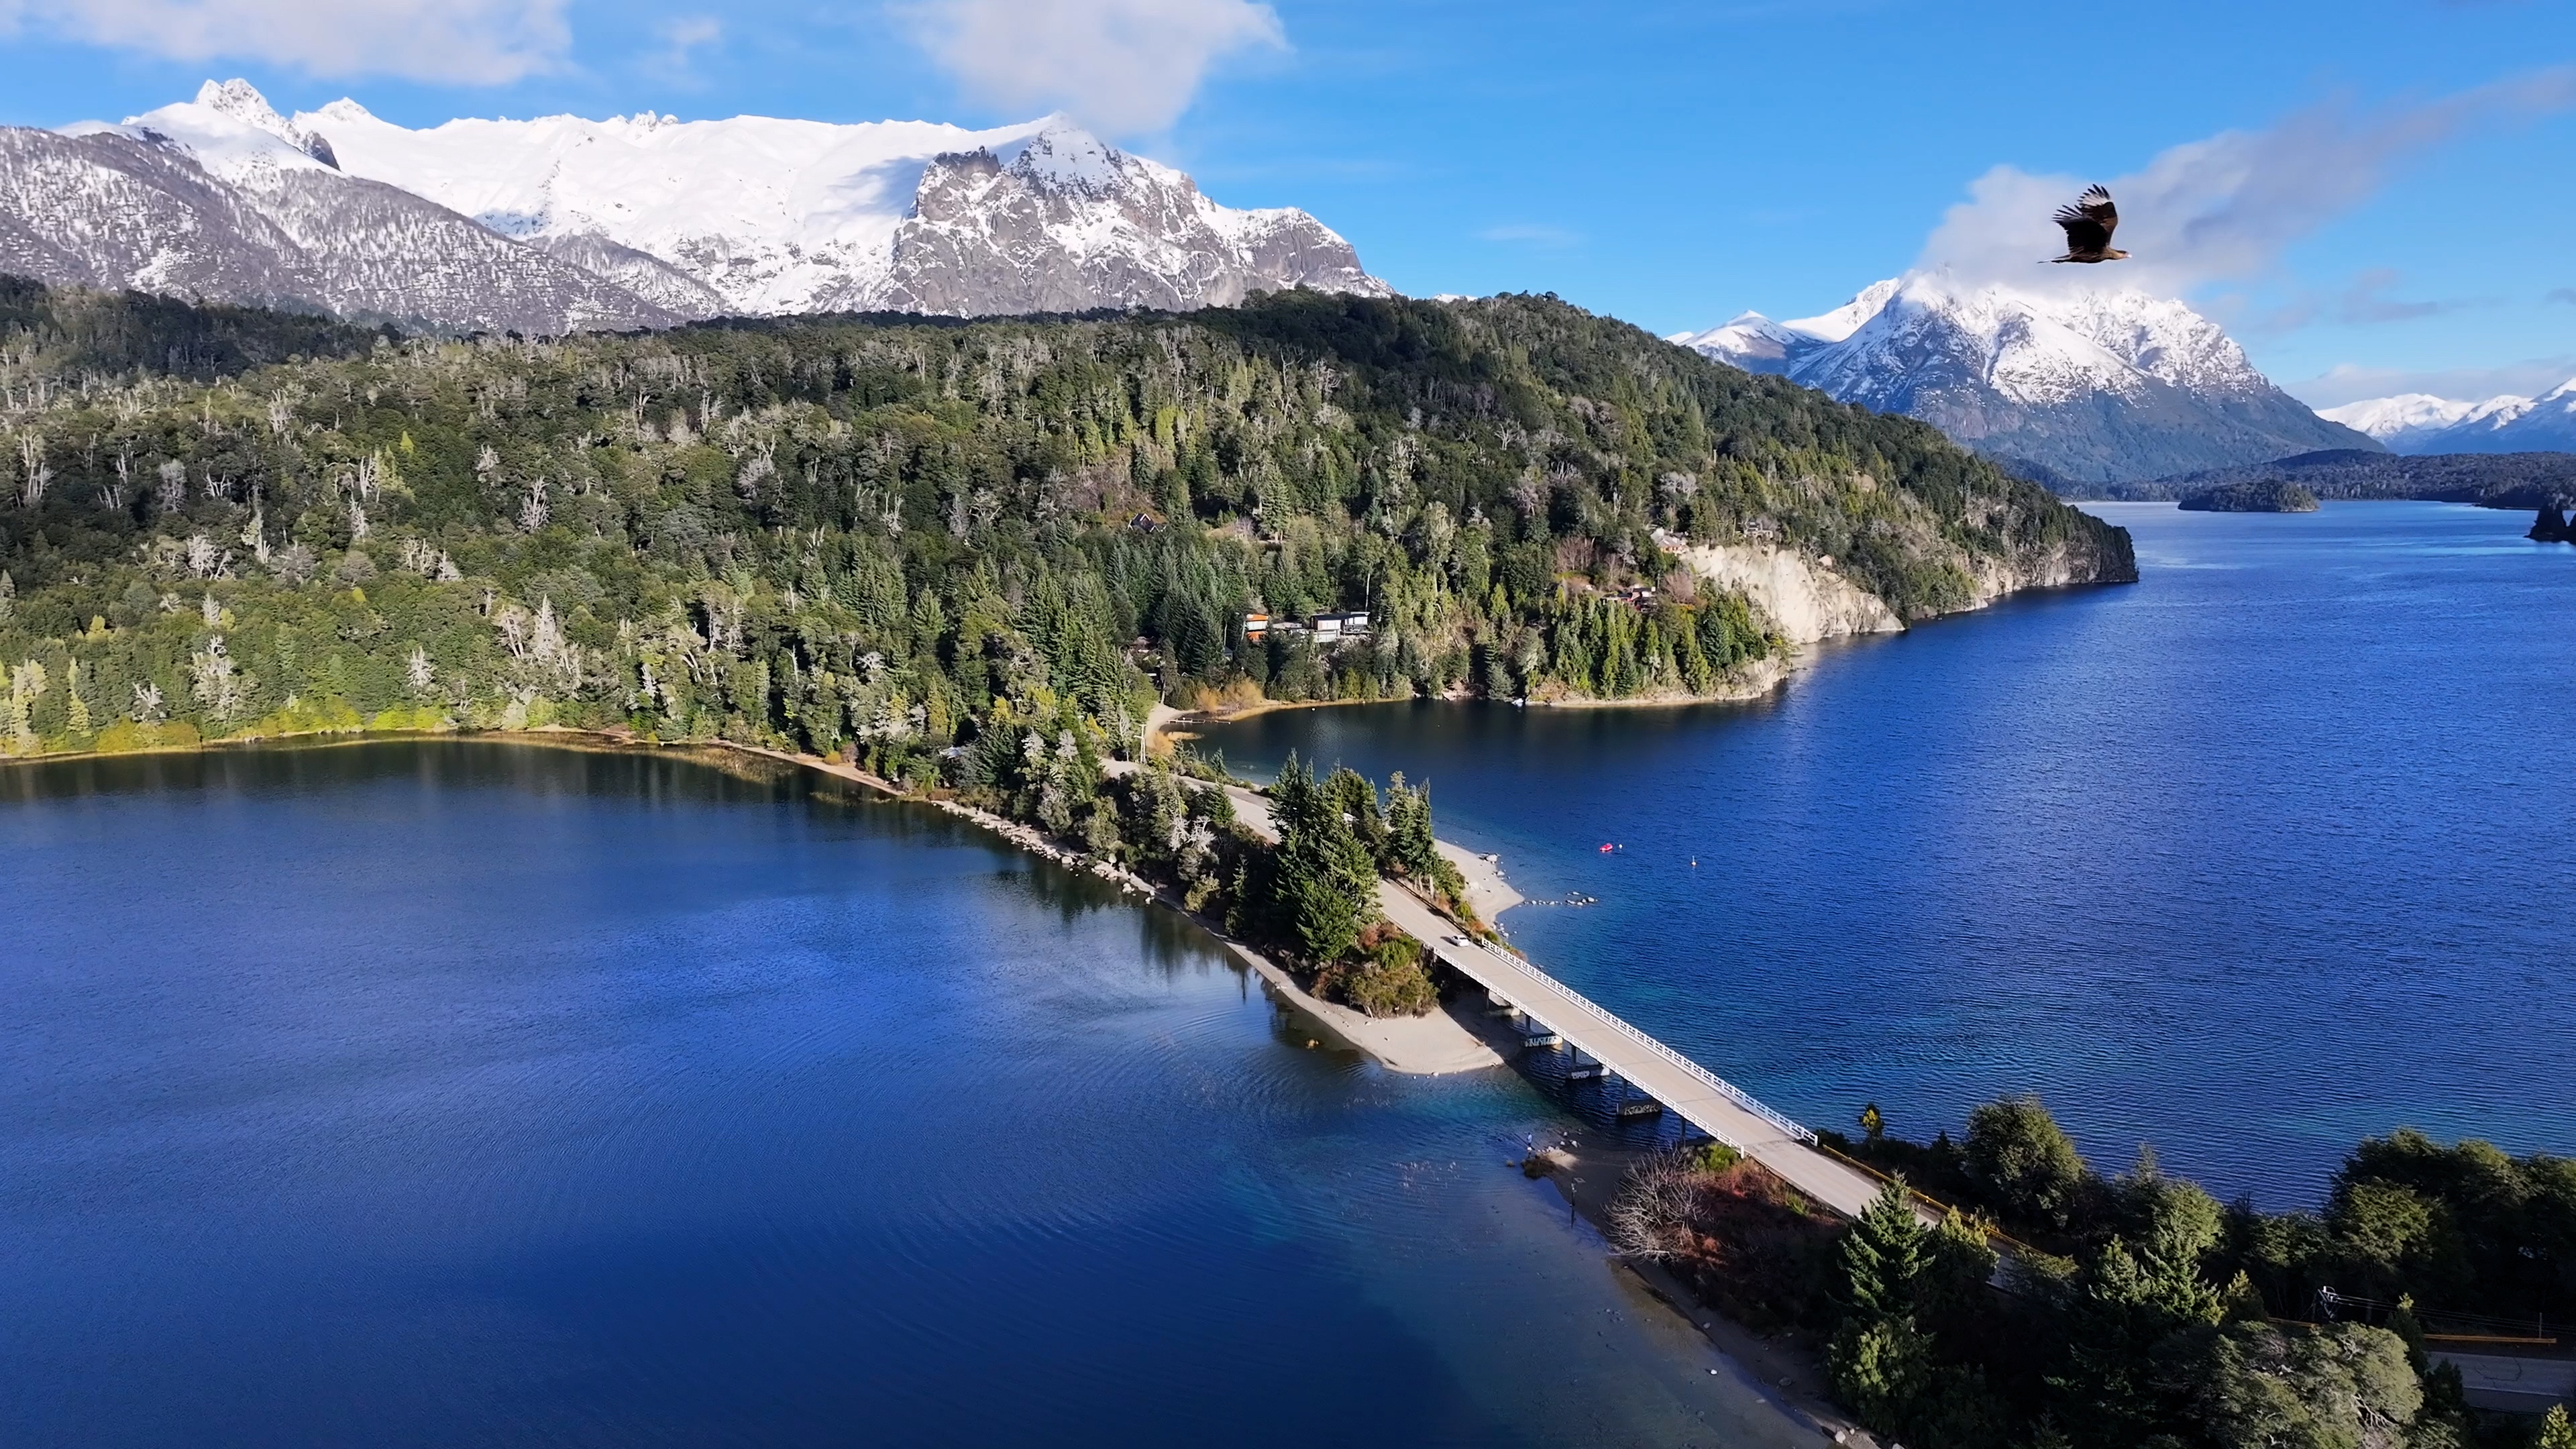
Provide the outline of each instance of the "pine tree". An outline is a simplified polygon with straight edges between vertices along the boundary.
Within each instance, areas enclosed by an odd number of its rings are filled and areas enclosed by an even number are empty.
[[[1844,1235],[1840,1248],[1845,1300],[1861,1318],[1885,1319],[1909,1316],[1915,1308],[1917,1286],[1928,1259],[1927,1232],[1913,1211],[1910,1194],[1901,1179],[1889,1182]]]
[[[2133,1253],[2123,1239],[2114,1235],[2088,1265],[2068,1326],[2065,1371],[2051,1378],[2051,1386],[2081,1410],[2072,1420],[2095,1428],[2104,1442],[2138,1443],[2154,1432],[2173,1407],[2153,1379],[2154,1347],[2179,1331],[2216,1325],[2224,1313],[2219,1295],[2186,1263]]]
[[[1274,815],[1280,834],[1274,890],[1280,928],[1297,942],[1305,957],[1320,966],[1348,957],[1363,927],[1376,916],[1376,858],[1354,831],[1342,807],[1346,787],[1328,789],[1315,785],[1307,768],[1293,754],[1283,765],[1273,792]]]

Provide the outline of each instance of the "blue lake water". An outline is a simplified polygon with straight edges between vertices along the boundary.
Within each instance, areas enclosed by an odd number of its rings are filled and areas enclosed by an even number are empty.
[[[1555,1193],[1506,1167],[1525,1133],[1580,1127],[1514,1074],[1409,1079],[1307,1044],[1196,932],[916,807],[850,797],[805,775],[748,779],[681,760],[447,741],[0,768],[0,878],[9,882],[0,959],[0,1445],[1809,1444],[1731,1366],[1619,1275]]]
[[[1501,855],[1515,885],[1532,898],[1598,897],[1594,908],[1526,907],[1505,918],[1516,942],[1585,991],[1804,1120],[1845,1126],[1870,1099],[1908,1136],[1958,1128],[1969,1105],[2009,1092],[2038,1090],[2099,1165],[2118,1170],[2148,1141],[2170,1167],[2273,1208],[2309,1205],[2352,1142],[2401,1124],[2528,1149],[2576,1151],[2576,798],[2566,760],[2576,709],[2576,549],[2523,541],[2524,516],[2441,504],[2332,504],[2307,516],[2186,514],[2165,505],[2095,506],[2135,532],[2143,583],[2033,596],[1893,637],[1829,649],[1783,692],[1754,705],[1586,712],[1431,704],[1285,711],[1209,730],[1204,744],[1256,774],[1297,748],[1311,760],[1430,779],[1443,835]]]

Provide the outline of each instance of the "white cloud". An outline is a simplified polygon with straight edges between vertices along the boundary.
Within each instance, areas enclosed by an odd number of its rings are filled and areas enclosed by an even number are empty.
[[[380,75],[437,83],[499,84],[560,66],[572,40],[561,0],[0,0],[0,35],[24,28],[60,38],[192,63],[224,58],[262,61],[332,78]]]
[[[1121,136],[1152,134],[1168,128],[1188,106],[1213,63],[1239,51],[1285,47],[1285,35],[1275,11],[1252,0],[922,0],[901,10],[922,45],[969,93],[988,104],[1021,110],[1062,109],[1093,128]]]
[[[645,72],[675,84],[694,86],[703,85],[694,68],[697,52],[721,44],[724,32],[721,22],[710,16],[698,15],[663,20],[654,27],[654,33],[663,43],[663,49],[644,57],[642,68]]]
[[[2544,114],[2576,106],[2576,68],[2563,65],[2424,103],[2364,109],[2343,98],[2298,111],[2267,130],[2229,132],[2170,148],[2136,174],[2106,179],[2121,212],[2117,244],[2133,253],[2132,261],[2115,263],[2120,283],[2171,296],[2212,281],[2252,277],[2264,271],[2283,248],[2374,196],[2398,164],[2477,125]],[[2000,165],[1971,183],[1969,200],[1952,207],[1926,244],[1917,265],[1977,282],[2010,281],[2025,286],[2087,281],[2093,267],[2038,265],[2061,250],[2063,238],[2049,216],[2095,177],[2037,176]]]
[[[2539,396],[2576,376],[2576,354],[2527,360],[2501,367],[2420,370],[2373,368],[2343,363],[2316,377],[2285,385],[2285,390],[2315,408],[2335,407],[2354,401],[2420,392],[2457,401],[2480,401],[2499,395]]]

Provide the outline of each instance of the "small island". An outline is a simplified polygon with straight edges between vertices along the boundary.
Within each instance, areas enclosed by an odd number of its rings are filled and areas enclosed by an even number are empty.
[[[2281,480],[2229,484],[2186,495],[2176,506],[2186,511],[2253,513],[2306,513],[2318,511],[2318,497],[2306,487]]]

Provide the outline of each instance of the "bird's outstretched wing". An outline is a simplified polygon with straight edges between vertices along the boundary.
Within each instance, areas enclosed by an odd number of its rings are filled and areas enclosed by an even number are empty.
[[[2065,231],[2069,253],[2078,255],[2090,253],[2097,254],[2107,249],[2118,222],[2117,210],[2107,190],[2098,184],[2087,189],[2075,203],[2060,208],[2052,218]]]

